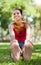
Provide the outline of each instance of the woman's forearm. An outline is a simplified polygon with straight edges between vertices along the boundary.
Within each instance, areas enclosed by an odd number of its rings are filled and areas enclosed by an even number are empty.
[[[29,42],[29,41],[33,42],[32,41],[31,35],[32,37],[31,33],[31,29],[29,25],[28,28],[26,30],[26,38],[25,43]]]
[[[10,40],[12,42],[18,41],[15,39],[15,34],[13,30],[13,25],[11,23],[9,26],[9,30]]]

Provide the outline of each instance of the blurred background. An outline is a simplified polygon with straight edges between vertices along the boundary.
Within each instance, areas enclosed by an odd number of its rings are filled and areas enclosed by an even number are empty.
[[[41,65],[41,0],[0,0],[0,65]],[[21,58],[20,62],[13,62],[11,58],[11,57],[10,53],[11,55],[10,48],[10,38],[8,29],[8,25],[12,22],[14,22],[14,17],[13,19],[12,13],[15,8],[21,8],[23,11],[23,16],[25,20],[29,23],[31,27],[32,39],[34,46],[33,52],[30,60],[29,61],[25,61],[21,56]]]
[[[32,38],[34,42],[36,41],[37,42],[41,42],[41,0],[11,0],[13,1],[9,0],[0,0],[0,42],[8,41],[6,42],[8,42],[10,38],[9,35],[8,29],[8,25],[12,22],[14,22],[14,18],[12,17],[12,13],[15,8],[21,8],[23,11],[24,20],[25,18],[27,22],[31,25],[32,29]]]

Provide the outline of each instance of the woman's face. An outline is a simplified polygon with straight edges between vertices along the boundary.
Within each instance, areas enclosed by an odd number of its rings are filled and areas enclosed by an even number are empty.
[[[19,10],[15,10],[13,13],[14,19],[17,21],[21,19],[22,17],[21,12]]]

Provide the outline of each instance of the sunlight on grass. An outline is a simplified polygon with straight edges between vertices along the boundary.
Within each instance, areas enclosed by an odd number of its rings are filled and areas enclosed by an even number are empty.
[[[32,53],[32,57],[30,58],[34,59],[41,58],[41,54],[39,53]]]
[[[9,45],[11,43],[5,42],[1,42],[0,45]]]
[[[28,61],[24,60],[24,58],[22,56],[20,62],[13,62],[10,55],[9,43],[3,43],[1,44],[0,45],[0,65],[41,65],[41,44],[34,45],[34,47],[32,55],[30,60]]]
[[[31,55],[35,55],[41,57],[41,53],[34,53]]]

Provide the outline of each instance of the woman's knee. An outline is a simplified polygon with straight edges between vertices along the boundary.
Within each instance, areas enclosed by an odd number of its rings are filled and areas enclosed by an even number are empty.
[[[12,50],[16,47],[19,47],[19,44],[17,43],[14,43],[10,44],[10,50]]]
[[[10,46],[10,50],[14,49],[13,48],[13,44],[11,45]]]
[[[28,43],[24,44],[25,47],[29,47],[29,48],[33,49],[33,45],[32,42],[26,42]]]
[[[12,50],[16,44],[12,43],[10,46],[10,50]]]
[[[33,48],[33,43],[31,42],[29,42],[29,46],[32,50]]]

